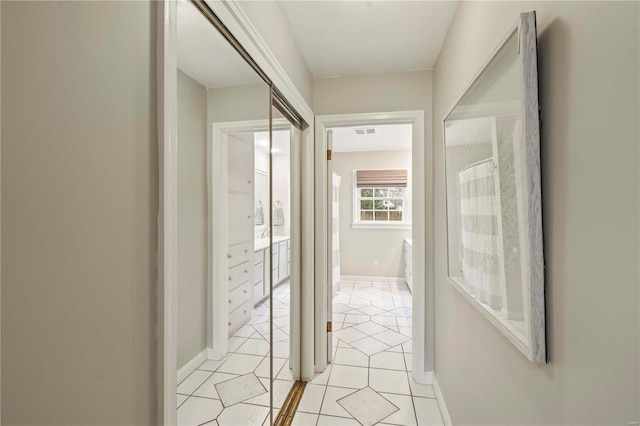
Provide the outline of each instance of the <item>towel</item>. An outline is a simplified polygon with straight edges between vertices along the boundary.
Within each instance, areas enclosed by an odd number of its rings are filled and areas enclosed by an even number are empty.
[[[257,201],[256,203],[255,220],[255,225],[263,225],[264,223],[264,215],[262,203],[261,201]]]
[[[284,213],[283,209],[282,204],[279,200],[274,203],[274,207],[273,224],[275,226],[280,226],[284,225]]]

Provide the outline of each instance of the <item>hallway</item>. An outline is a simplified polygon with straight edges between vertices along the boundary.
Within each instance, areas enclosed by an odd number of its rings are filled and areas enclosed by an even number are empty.
[[[308,383],[293,421],[293,425],[370,425],[377,424],[400,425],[442,425],[443,421],[432,386],[415,383],[410,376],[412,347],[411,343],[412,297],[406,283],[354,281],[342,282],[340,291],[333,300],[333,363],[321,374]]]

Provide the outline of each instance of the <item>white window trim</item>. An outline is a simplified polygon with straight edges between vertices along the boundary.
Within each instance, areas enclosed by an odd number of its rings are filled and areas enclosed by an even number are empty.
[[[357,180],[357,173],[359,169],[353,170],[352,175],[352,229],[411,229],[412,225],[412,221],[411,214],[412,210],[411,199],[411,169],[407,167],[407,186],[404,191],[403,204],[403,221],[365,221],[360,220],[360,213]],[[377,168],[374,170],[395,170],[399,168],[389,169]]]

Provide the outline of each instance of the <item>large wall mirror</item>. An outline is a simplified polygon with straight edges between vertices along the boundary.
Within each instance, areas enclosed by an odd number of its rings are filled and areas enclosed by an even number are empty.
[[[444,120],[447,215],[448,273],[453,285],[477,308],[519,349],[533,362],[546,362],[544,279],[540,179],[540,165],[535,12],[522,13],[516,25],[507,35],[494,54]]]
[[[177,1],[177,63],[178,229],[177,420],[178,424],[273,424],[286,397],[300,374],[297,359],[296,321],[291,313],[291,295],[296,293],[297,250],[292,250],[291,238],[300,238],[291,231],[299,229],[291,219],[291,151],[297,149],[300,134],[297,127],[271,106],[275,104],[273,85],[229,40],[229,34],[203,1]]]

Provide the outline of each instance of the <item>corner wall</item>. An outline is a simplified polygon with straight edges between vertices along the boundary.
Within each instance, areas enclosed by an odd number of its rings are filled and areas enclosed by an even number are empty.
[[[435,236],[436,374],[454,424],[626,424],[640,419],[639,368],[639,196],[639,104],[639,16],[638,3],[591,2],[461,2],[434,70],[434,94]],[[441,123],[446,113],[522,11],[537,11],[540,100],[543,121],[541,137],[544,245],[546,264],[547,336],[550,364],[532,364],[451,286],[446,276],[445,198]]]

